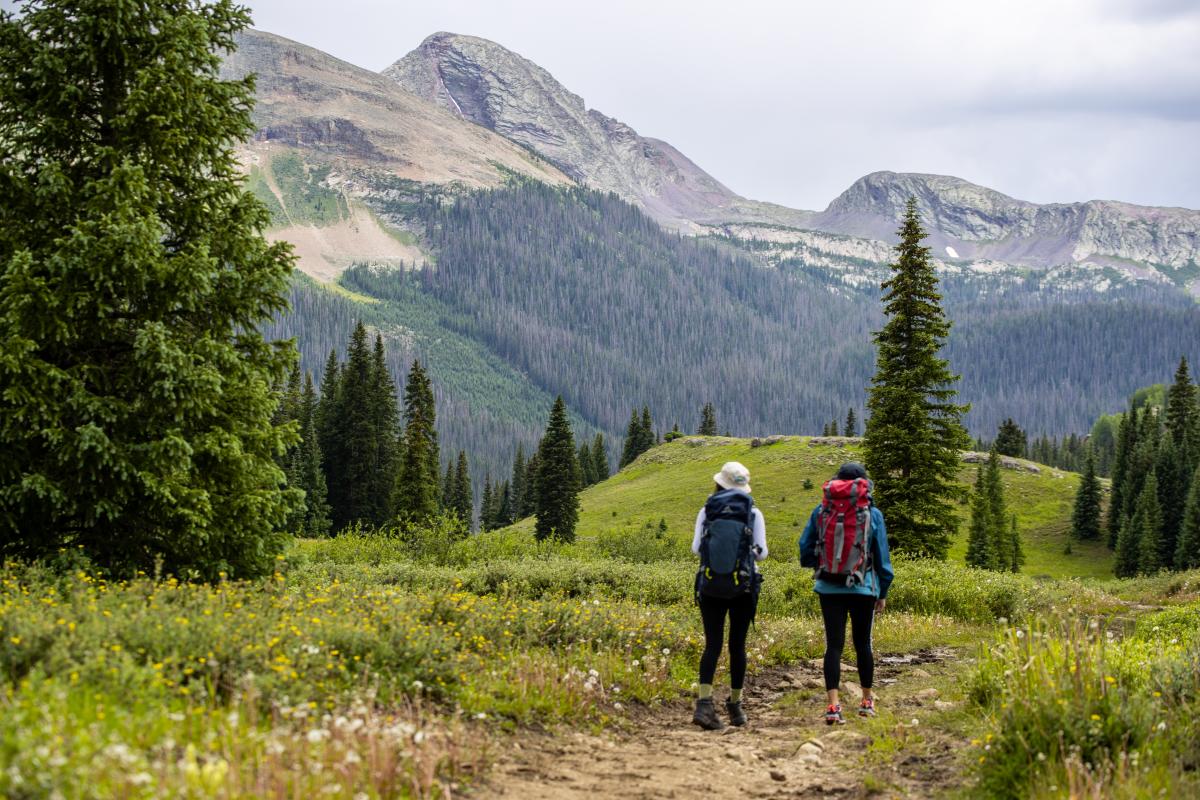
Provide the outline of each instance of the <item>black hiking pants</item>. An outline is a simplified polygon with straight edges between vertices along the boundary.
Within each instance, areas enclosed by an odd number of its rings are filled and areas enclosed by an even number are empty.
[[[729,634],[728,639],[731,689],[743,689],[747,663],[746,648],[747,634],[754,615],[755,598],[750,593],[731,599],[725,599],[700,595],[699,602],[705,637],[705,646],[700,662],[700,684],[712,684],[723,645],[725,618],[729,617]]]
[[[826,644],[823,666],[826,690],[837,689],[840,683],[842,654],[844,650],[847,616],[850,620],[860,682],[863,688],[872,688],[874,668],[872,645],[872,630],[876,597],[856,594],[821,594],[819,597],[824,625]]]

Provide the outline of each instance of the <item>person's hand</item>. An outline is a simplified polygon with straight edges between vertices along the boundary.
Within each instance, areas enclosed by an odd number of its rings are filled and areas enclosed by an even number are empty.
[[[883,612],[886,606],[886,599],[877,599],[874,605],[874,609],[877,614]]]

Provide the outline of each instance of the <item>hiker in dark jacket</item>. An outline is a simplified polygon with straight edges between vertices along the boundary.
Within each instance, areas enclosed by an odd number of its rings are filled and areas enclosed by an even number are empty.
[[[734,535],[740,540],[745,534],[745,527],[751,530],[749,569],[753,571],[745,591],[737,591],[733,597],[706,595],[702,580],[704,568],[697,577],[697,601],[700,608],[705,638],[705,647],[700,661],[698,697],[693,722],[703,728],[714,731],[725,726],[716,713],[713,701],[713,683],[716,667],[723,645],[725,618],[730,618],[728,639],[731,694],[725,705],[732,725],[741,726],[747,722],[741,703],[747,661],[746,639],[756,609],[758,578],[754,564],[768,556],[764,517],[750,499],[749,471],[739,462],[729,462],[714,476],[715,490],[697,516],[692,549],[705,564],[711,527],[719,519],[731,518],[746,512],[734,525]]]
[[[883,515],[872,503],[869,507],[869,523],[867,530],[870,559],[865,565],[860,579],[835,578],[821,570],[819,549],[821,504],[814,509],[799,541],[801,565],[817,569],[814,590],[819,597],[825,631],[826,647],[823,666],[828,702],[825,718],[827,724],[844,724],[838,691],[847,616],[850,620],[859,676],[863,695],[858,711],[860,716],[875,716],[875,696],[873,690],[874,662],[872,648],[872,628],[875,614],[884,611],[888,592],[894,578]],[[843,465],[827,488],[835,483],[867,479],[865,468],[860,464],[852,462]]]

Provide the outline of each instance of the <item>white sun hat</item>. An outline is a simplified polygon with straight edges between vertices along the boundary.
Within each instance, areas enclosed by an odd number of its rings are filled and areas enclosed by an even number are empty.
[[[714,477],[715,483],[727,490],[733,489],[751,493],[749,470],[741,462],[732,461],[724,464],[721,470]]]

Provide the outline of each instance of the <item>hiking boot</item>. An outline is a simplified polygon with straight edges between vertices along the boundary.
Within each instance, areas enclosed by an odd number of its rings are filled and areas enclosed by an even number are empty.
[[[697,699],[693,722],[697,725],[706,730],[719,730],[723,728],[725,724],[717,716],[712,698]]]
[[[861,702],[858,711],[858,715],[864,717],[876,717],[874,698],[868,699],[864,698]]]
[[[825,721],[827,725],[845,724],[845,720],[842,713],[842,709],[840,705],[832,705],[828,706],[824,716]]]
[[[725,707],[730,719],[730,724],[734,726],[743,726],[747,723],[747,718],[745,714],[740,701],[736,702],[727,699]]]

